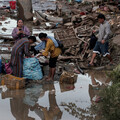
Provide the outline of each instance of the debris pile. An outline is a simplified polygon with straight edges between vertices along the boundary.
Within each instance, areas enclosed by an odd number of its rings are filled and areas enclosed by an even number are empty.
[[[97,20],[97,16],[100,12],[101,13],[105,14],[106,18],[109,22],[111,24],[111,28],[113,35],[112,33],[112,37],[110,41],[110,52],[112,52],[113,48],[113,44],[111,44],[112,38],[113,40],[116,35],[120,34],[119,29],[119,17],[118,12],[119,14],[119,9],[115,6],[107,4],[105,4],[99,5],[98,6],[94,5],[92,6],[92,13],[90,13],[91,11],[89,11],[89,12],[85,10],[82,12],[82,9],[77,6],[78,10],[80,11],[79,14],[76,12],[77,14],[72,15],[71,19],[71,23],[69,22],[62,25],[66,27],[61,27],[61,29],[57,29],[54,31],[55,35],[55,38],[60,40],[64,44],[65,50],[64,55],[61,57],[60,55],[60,59],[64,60],[67,59],[79,59],[79,61],[84,61],[84,59],[87,63],[90,61],[92,53],[92,50],[89,49],[89,45],[90,37],[92,34],[93,30],[96,31],[98,30],[99,26],[99,24]],[[98,56],[95,61],[96,65],[104,65],[103,61],[99,59],[100,57]],[[104,59],[103,57],[102,59]],[[97,62],[98,60],[98,64]],[[75,11],[75,8],[74,9]],[[97,37],[97,34],[96,35]]]
[[[83,18],[83,19],[79,24],[78,22],[79,26],[75,28],[73,27],[75,26],[69,26],[65,29],[61,28],[63,29],[55,30],[54,35],[55,33],[55,38],[61,40],[64,45],[65,49],[64,56],[66,56],[66,57],[63,58],[66,59],[70,59],[70,57],[67,56],[72,56],[73,56],[75,57],[71,57],[72,60],[72,58],[74,59],[76,58],[82,60],[80,61],[84,61],[84,59],[88,58],[89,54],[89,43],[90,37],[92,33],[92,29],[98,29],[98,26],[93,26],[95,22],[93,21],[96,21],[96,18],[90,17],[85,15]]]
[[[108,2],[102,2],[98,0],[98,2],[95,1],[97,0],[86,1],[88,0],[77,2],[75,1],[69,2],[61,0],[56,2],[56,9],[53,9],[55,10],[49,8],[43,11],[35,10],[34,15],[36,18],[33,22],[33,26],[39,27],[40,26],[47,30],[49,30],[47,29],[53,30],[55,38],[59,40],[64,44],[65,52],[58,58],[64,60],[69,59],[83,61],[87,63],[91,60],[92,50],[89,49],[89,45],[90,37],[92,34],[93,30],[97,31],[99,27],[99,24],[97,18],[98,14],[101,13],[105,14],[106,18],[110,22],[113,34],[113,38],[112,38],[115,43],[116,35],[119,40],[120,28],[120,24],[119,26],[120,21],[119,8],[116,4],[117,3],[112,4]],[[95,61],[96,64],[103,65],[103,61],[100,62],[99,55],[98,57]],[[113,44],[110,44],[110,52],[112,53],[113,48]],[[2,28],[3,31],[7,30],[4,28]],[[1,39],[3,37],[1,36],[0,36]],[[98,62],[97,64],[96,62],[97,60]],[[2,25],[1,22],[0,25]],[[12,38],[8,39],[11,40],[11,39]]]

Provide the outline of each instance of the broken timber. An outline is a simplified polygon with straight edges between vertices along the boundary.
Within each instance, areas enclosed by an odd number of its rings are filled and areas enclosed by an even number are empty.
[[[55,36],[56,39],[60,40],[63,44],[65,48],[76,45],[78,44],[78,40],[80,39],[76,38],[76,36],[74,32],[73,28],[69,28],[69,29],[62,30],[61,28],[61,30],[57,30],[54,32]]]
[[[60,57],[59,61],[60,60],[75,59],[80,59],[82,62],[84,58],[88,53],[87,54],[89,46],[88,41],[85,41],[85,40],[84,36],[83,38],[79,38],[75,32],[74,28],[72,27],[70,28],[68,28],[64,30],[57,30],[54,32],[55,36],[56,39],[60,40],[63,44],[65,49],[66,49],[64,53],[65,56],[64,57]]]

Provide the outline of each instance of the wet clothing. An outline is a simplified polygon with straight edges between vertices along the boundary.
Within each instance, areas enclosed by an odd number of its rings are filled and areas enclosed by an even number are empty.
[[[93,50],[94,53],[96,53],[100,54],[101,53],[104,57],[109,54],[108,49],[108,42],[105,42],[103,45],[102,43],[97,41],[95,46]]]
[[[16,42],[12,49],[11,58],[10,63],[13,71],[13,75],[18,77],[22,77],[23,73],[23,60],[24,54],[28,57],[32,56],[31,55],[29,52],[29,42],[27,38],[24,38]]]
[[[48,39],[46,45],[45,51],[42,53],[44,56],[48,56],[49,52],[50,52],[49,66],[51,68],[55,68],[56,66],[57,59],[58,57],[61,53],[61,49],[60,48],[56,48],[54,42],[50,39]]]
[[[109,54],[108,49],[108,43],[110,36],[111,32],[110,27],[110,23],[109,25],[108,21],[105,20],[103,24],[100,24],[99,32],[98,35],[98,39],[93,50],[93,53],[97,53],[100,54],[101,53],[104,57]],[[103,44],[100,42],[103,40],[105,40],[105,43]]]
[[[55,68],[56,66],[57,59],[58,57],[51,58],[50,56],[49,63],[49,67],[51,68]]]
[[[60,48],[56,48],[52,40],[51,39],[47,39],[49,40],[47,41],[45,51],[43,52],[43,56],[48,56],[49,52],[50,52],[50,56],[51,58],[58,57],[61,53],[61,49]]]
[[[25,34],[20,34],[18,35],[17,33],[19,30],[17,27],[13,29],[12,33],[12,37],[16,40],[15,41],[21,40],[19,39],[30,36],[30,32],[28,28],[25,26],[22,27],[22,32],[23,30]]]

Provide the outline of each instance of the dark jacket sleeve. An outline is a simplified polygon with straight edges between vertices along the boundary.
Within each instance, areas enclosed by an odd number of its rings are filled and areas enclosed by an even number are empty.
[[[31,57],[31,55],[29,51],[29,42],[25,42],[27,43],[24,43],[24,50],[25,56],[30,57]]]

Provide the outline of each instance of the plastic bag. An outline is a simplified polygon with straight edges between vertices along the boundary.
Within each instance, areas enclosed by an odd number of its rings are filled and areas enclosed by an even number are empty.
[[[10,65],[10,61],[9,63],[5,63],[4,68],[5,66],[4,70],[5,69],[6,74],[12,74],[13,71],[12,70]]]
[[[33,58],[25,58],[23,61],[23,77],[28,79],[35,80],[39,80],[43,78],[43,76],[40,64],[38,60],[39,59]]]
[[[94,48],[97,40],[97,38],[94,34],[93,32],[90,38],[90,45],[89,46],[90,50]]]

